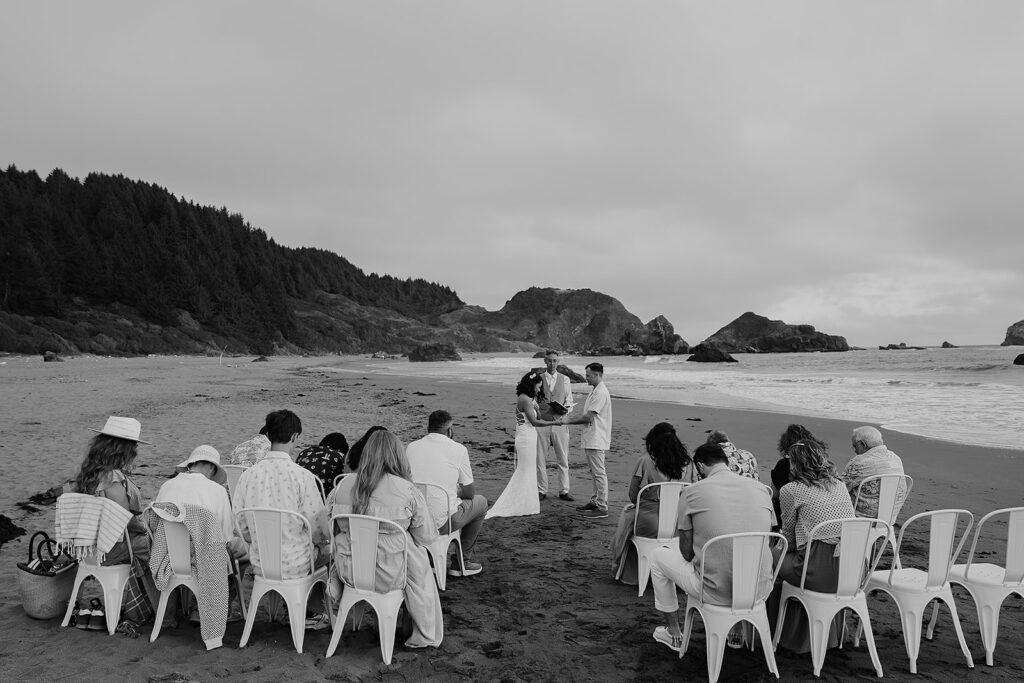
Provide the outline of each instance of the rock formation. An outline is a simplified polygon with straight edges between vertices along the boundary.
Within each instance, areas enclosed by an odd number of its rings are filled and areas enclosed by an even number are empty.
[[[1016,365],[1024,365],[1024,353],[1023,353],[1021,354],[1020,354],[1014,359],[1013,364]]]
[[[1007,329],[1006,336],[1001,345],[1004,346],[1011,346],[1024,345],[1024,320],[1015,323]]]
[[[711,344],[728,353],[746,352],[751,353],[827,351],[849,351],[849,345],[844,337],[826,334],[816,331],[812,325],[790,325],[782,321],[774,320],[747,311],[742,315],[706,339],[703,344]]]
[[[414,362],[453,361],[458,361],[463,360],[451,343],[428,343],[417,347],[409,355],[409,361]]]
[[[707,363],[710,362],[730,362],[734,363],[738,361],[725,351],[714,344],[705,341],[692,349],[692,355],[686,361]]]
[[[947,349],[950,348],[959,348],[959,347],[947,341],[943,341],[941,348]]]
[[[925,347],[911,346],[907,346],[905,342],[901,342],[898,344],[891,343],[885,346],[879,345],[878,350],[925,350]]]

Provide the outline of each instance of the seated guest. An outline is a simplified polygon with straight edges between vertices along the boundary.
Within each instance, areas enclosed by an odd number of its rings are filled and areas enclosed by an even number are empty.
[[[638,560],[635,548],[630,541],[633,536],[635,523],[637,535],[642,537],[657,538],[660,498],[656,489],[646,492],[642,501],[637,505],[637,499],[640,489],[652,483],[673,481],[691,483],[696,481],[695,469],[684,444],[678,439],[675,428],[670,423],[662,422],[655,425],[645,437],[646,454],[638,459],[631,478],[628,494],[631,503],[624,508],[611,543],[613,575],[617,574],[625,553],[626,561],[618,580],[628,585],[638,585]]]
[[[377,556],[375,591],[386,592],[404,585],[405,606],[412,623],[412,633],[404,643],[411,648],[437,647],[443,639],[443,619],[441,605],[426,546],[437,539],[438,534],[422,494],[412,481],[404,446],[396,436],[386,430],[378,430],[368,441],[363,453],[358,473],[342,481],[327,501],[330,514],[361,514],[384,518],[398,523],[405,531],[406,557],[401,556],[402,544],[395,534],[384,532],[381,537]],[[338,531],[335,537],[334,576],[347,585],[353,585],[351,543],[346,529],[326,530],[328,534]],[[400,573],[403,562],[407,565],[405,577]]]
[[[227,551],[234,557],[241,560],[247,560],[248,549],[244,541],[235,534],[235,521],[227,491],[224,486],[226,475],[220,464],[220,453],[210,445],[201,445],[193,450],[188,458],[176,467],[185,469],[163,484],[153,503],[173,503],[180,507],[191,504],[207,509],[217,524],[226,545]],[[177,606],[177,590],[169,598],[167,612],[167,625],[173,625]],[[191,621],[199,622],[199,612],[194,604],[194,600],[190,599],[187,606]],[[231,621],[240,618],[240,611],[228,616]]]
[[[848,463],[841,477],[852,498],[856,496],[857,490],[863,480],[870,476],[892,474],[905,474],[900,457],[885,446],[880,431],[872,426],[862,426],[853,430],[852,445],[855,455]],[[874,518],[878,516],[879,491],[880,486],[878,481],[871,481],[863,488],[856,512],[857,516]],[[897,516],[905,501],[906,493],[905,482],[900,484],[897,496],[894,518]],[[888,522],[888,517],[882,517]],[[885,511],[886,516],[890,511]]]
[[[329,495],[334,487],[334,479],[344,472],[345,457],[349,450],[347,441],[343,434],[335,432],[327,435],[320,441],[319,445],[307,448],[301,451],[295,459],[296,464],[308,470],[320,479],[323,484],[325,495]]]
[[[414,482],[440,485],[449,495],[449,508],[445,510],[443,498],[431,496],[428,503],[435,524],[441,533],[449,533],[460,528],[465,570],[461,569],[457,557],[453,556],[448,572],[449,576],[470,576],[482,572],[481,565],[470,560],[487,511],[488,501],[484,496],[475,493],[473,477],[467,447],[453,440],[452,417],[447,411],[437,410],[430,414],[428,421],[428,435],[407,445],[407,454]]]
[[[759,474],[758,465],[755,457],[750,451],[739,449],[731,442],[726,434],[718,430],[714,430],[708,436],[707,443],[717,443],[727,455],[729,462],[729,468],[736,473],[759,481]]]
[[[780,437],[777,448],[780,458],[771,472],[772,485],[774,490],[773,501],[777,518],[781,519],[781,512],[779,500],[779,492],[790,480],[790,462],[788,458],[788,451],[793,444],[802,441],[813,441],[826,450],[828,444],[815,438],[804,426],[797,424],[790,424]]]
[[[132,516],[127,526],[131,552],[124,540],[119,540],[105,556],[100,564],[109,565],[132,563],[131,575],[125,589],[123,608],[124,618],[138,625],[148,621],[152,616],[159,597],[148,566],[150,551],[149,538],[141,516],[144,507],[140,489],[130,478],[138,452],[138,444],[150,444],[141,440],[141,423],[133,418],[110,416],[103,427],[92,440],[75,479],[69,483],[68,490],[75,493],[92,495],[109,499],[131,512]]]
[[[272,446],[265,457],[241,474],[232,500],[234,512],[251,507],[271,507],[297,512],[303,516],[311,529],[316,555],[313,559],[317,567],[326,564],[329,554],[326,550],[327,539],[323,532],[326,527],[325,508],[313,474],[293,463],[290,455],[301,432],[301,421],[291,410],[278,410],[267,415],[265,429]],[[285,520],[281,553],[284,579],[305,577],[309,573],[310,553],[304,524],[290,517]],[[250,562],[256,570],[260,567],[260,548],[251,532],[247,515],[238,518],[238,534],[249,543]]]
[[[250,467],[264,458],[271,448],[271,441],[266,437],[265,426],[258,434],[250,439],[239,444],[234,448],[229,459],[229,464]]]
[[[799,586],[805,563],[807,567],[805,589],[818,592],[835,592],[838,581],[839,559],[836,555],[836,545],[839,541],[840,526],[835,524],[834,536],[817,541],[812,548],[807,548],[809,532],[819,523],[855,516],[850,497],[824,447],[817,440],[797,441],[788,451],[791,482],[782,487],[780,495],[782,512],[781,533],[787,538],[788,550],[785,556],[780,558],[781,566],[778,579]],[[808,623],[806,613],[798,603],[792,601],[788,607],[779,644],[797,653],[810,652]],[[781,590],[780,585],[773,594],[769,607],[771,624],[774,622]],[[829,637],[829,647],[838,646],[837,632],[834,624]]]
[[[347,459],[346,466],[349,472],[354,472],[358,470],[361,457],[363,450],[372,434],[378,431],[387,429],[379,425],[370,427],[357,442],[353,444],[347,455]]]
[[[733,533],[769,531],[774,523],[771,500],[766,488],[752,479],[738,475],[730,470],[725,452],[716,444],[703,444],[696,449],[693,460],[702,479],[683,489],[678,514],[679,548],[659,548],[654,551],[651,562],[651,579],[655,595],[655,608],[664,614],[666,625],[655,629],[654,639],[677,651],[681,648],[682,638],[678,616],[677,585],[689,596],[699,597],[701,593],[701,568],[704,573],[703,593],[705,604],[729,605],[732,599],[731,548],[727,546],[714,547],[712,556],[704,557],[703,549],[708,540],[716,536]],[[766,548],[758,594],[766,596],[771,589],[772,565],[771,558]]]

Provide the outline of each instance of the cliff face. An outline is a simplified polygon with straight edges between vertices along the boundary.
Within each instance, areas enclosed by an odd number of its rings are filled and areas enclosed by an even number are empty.
[[[1006,336],[1001,346],[1024,345],[1024,319],[1012,325],[1007,329]]]
[[[674,330],[672,324],[661,315],[645,325],[615,298],[589,289],[565,290],[550,288],[530,288],[515,295],[499,311],[493,312],[467,309],[444,317],[450,321],[457,320],[468,327],[477,324],[481,332],[546,348],[605,354],[642,354],[685,353],[689,346]]]
[[[790,325],[782,321],[772,320],[748,311],[703,341],[730,353],[745,352],[757,353],[776,352],[849,351],[849,345],[844,337],[826,334],[816,331],[812,325]]]

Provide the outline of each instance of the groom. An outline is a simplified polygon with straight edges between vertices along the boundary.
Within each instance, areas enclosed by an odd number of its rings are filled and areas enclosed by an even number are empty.
[[[569,428],[565,425],[537,427],[537,482],[539,497],[543,501],[548,495],[547,457],[550,449],[554,449],[556,466],[558,470],[559,498],[568,501],[575,500],[569,493],[570,486],[568,459]],[[548,350],[544,357],[545,371],[541,374],[544,384],[544,399],[538,407],[538,415],[541,420],[556,421],[561,417],[571,415],[574,405],[569,378],[557,371],[559,360],[559,353],[554,350]],[[565,413],[555,411],[549,403],[554,402],[564,407]]]

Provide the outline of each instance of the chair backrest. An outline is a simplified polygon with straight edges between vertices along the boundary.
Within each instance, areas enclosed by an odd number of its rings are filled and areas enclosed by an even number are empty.
[[[840,598],[852,598],[864,589],[872,571],[876,568],[888,542],[890,525],[883,520],[860,517],[853,517],[821,522],[810,531],[806,548],[808,553],[815,542],[836,538],[837,525],[839,540],[838,549],[840,554],[839,573],[836,595]],[[865,559],[873,549],[873,545],[878,536],[875,532],[880,527],[886,533],[882,537],[882,544],[869,563],[865,563]],[[804,588],[809,562],[804,563],[799,587]]]
[[[239,529],[243,528],[241,520],[247,516],[250,537],[256,544],[259,551],[260,571],[265,579],[277,581],[282,580],[282,550],[285,521],[289,516],[301,521],[307,540],[310,552],[310,574],[314,573],[316,552],[312,539],[312,532],[310,523],[306,517],[295,511],[272,508],[253,507],[240,509],[236,514],[236,525]]]
[[[331,537],[331,555],[335,556],[336,534],[345,532],[350,538],[352,563],[352,585],[359,590],[374,592],[380,538],[383,534],[394,535],[402,540],[402,556],[407,560],[408,545],[405,531],[396,523],[390,520],[366,515],[352,514],[338,514],[332,516],[330,521]],[[405,576],[407,567],[404,562],[400,575]],[[342,521],[347,522],[347,530],[344,524],[337,524]]]
[[[659,493],[659,510],[657,539],[662,540],[667,540],[678,536],[677,519],[679,500],[683,488],[690,484],[685,482],[657,482],[646,485],[639,490],[637,497],[637,506],[639,506],[645,494]],[[639,514],[634,517],[634,535],[636,535],[636,530]]]
[[[314,475],[314,479],[319,492],[321,501],[322,503],[326,502],[326,497],[324,483],[319,477]]]
[[[444,510],[450,510],[450,495],[444,487],[437,484],[422,482],[413,482],[423,495],[427,506],[428,514],[433,514],[429,512],[431,507],[429,502],[431,498],[439,499],[444,498]],[[452,533],[451,526],[451,516],[443,520],[433,520],[436,528],[443,534],[448,534]]]
[[[783,558],[788,547],[788,543],[782,534],[774,532],[746,532],[714,536],[703,546],[701,569],[701,590],[700,601],[704,603],[704,572],[706,563],[713,557],[712,548],[715,544],[731,544],[732,566],[732,599],[731,608],[735,611],[748,611],[765,599],[776,579],[781,568],[781,561],[773,570],[766,590],[760,590],[762,586],[762,571],[767,561],[769,568],[772,562],[771,543],[774,538],[781,541]]]
[[[355,473],[343,473],[336,476],[333,481],[333,488],[337,488],[342,481],[347,477],[351,476]]]
[[[969,552],[965,574],[969,578],[971,565],[973,561],[978,541],[986,524],[995,518],[1006,515],[1008,524],[1006,537],[1004,586],[1024,585],[1024,507],[1015,507],[995,510],[982,517],[976,529]]]
[[[875,517],[891,524],[895,523],[899,510],[908,497],[913,485],[913,479],[909,475],[893,473],[865,477],[858,486],[854,498],[854,509],[857,509],[862,497],[866,495],[868,489],[878,488],[878,503]]]
[[[221,465],[220,467],[225,471],[227,482],[227,486],[231,494],[233,494],[236,488],[237,483],[241,475],[247,468],[246,466],[238,465]]]
[[[965,544],[967,536],[973,524],[973,514],[963,509],[944,509],[919,513],[906,520],[899,535],[895,552],[898,556],[903,546],[903,540],[909,529],[919,525],[924,520],[930,521],[926,590],[940,590],[948,581],[949,570]],[[890,571],[890,584],[894,573],[898,570],[895,561]],[[900,554],[901,563],[906,565],[906,558]],[[959,529],[966,520],[965,528]]]

